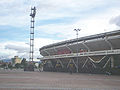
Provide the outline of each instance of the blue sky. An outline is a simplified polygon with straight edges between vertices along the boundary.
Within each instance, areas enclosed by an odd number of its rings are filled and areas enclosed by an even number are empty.
[[[30,20],[30,15],[29,17],[31,5],[32,6],[36,6],[37,10],[36,16],[35,19],[35,58],[39,57],[39,48],[45,45],[65,40],[76,38],[76,34],[73,30],[76,28],[80,28],[81,30],[79,33],[79,37],[95,34],[110,31],[116,30],[120,29],[120,0],[0,0],[0,52],[0,58],[10,58],[14,56],[15,55],[17,55],[23,58],[23,57],[28,58],[29,46],[29,40]]]

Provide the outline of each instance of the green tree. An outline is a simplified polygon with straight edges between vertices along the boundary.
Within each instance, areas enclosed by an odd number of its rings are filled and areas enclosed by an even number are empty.
[[[6,68],[7,66],[6,62],[5,64],[4,62],[1,66],[2,68]]]
[[[16,63],[18,64],[15,64],[15,68],[21,68],[21,64],[20,63]]]
[[[26,58],[23,58],[21,62],[21,64],[23,67],[23,68],[27,66],[27,63]]]
[[[8,68],[12,69],[13,68],[11,63],[9,63],[8,66]]]

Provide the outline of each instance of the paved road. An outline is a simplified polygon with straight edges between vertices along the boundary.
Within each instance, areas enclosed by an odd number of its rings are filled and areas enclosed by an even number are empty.
[[[25,72],[21,70],[0,70],[0,90],[120,90],[120,76],[110,76],[104,75],[86,74],[72,74],[72,75],[68,73],[49,72]]]

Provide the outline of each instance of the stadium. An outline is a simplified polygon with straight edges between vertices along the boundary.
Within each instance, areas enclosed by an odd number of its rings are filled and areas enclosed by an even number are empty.
[[[87,36],[69,40],[64,41],[44,46],[39,49],[40,53],[40,54],[44,57],[40,58],[44,65],[43,66],[44,71],[59,72],[68,72],[87,73],[97,73],[116,74],[120,74],[120,30],[117,30],[109,32],[93,35]]]

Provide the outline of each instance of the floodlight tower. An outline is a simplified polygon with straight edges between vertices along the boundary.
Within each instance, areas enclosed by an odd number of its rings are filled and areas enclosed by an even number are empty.
[[[30,33],[30,51],[29,60],[32,61],[33,61],[33,60],[34,56],[33,58],[34,48],[34,25],[36,12],[36,7],[32,7],[34,8],[31,7],[31,14],[30,12],[31,20]]]
[[[78,73],[79,72],[79,68],[78,59],[78,47],[79,49],[78,44],[78,32],[82,29],[74,29],[74,31],[76,31],[77,44],[77,50],[76,48],[77,56],[77,67],[76,72]]]

